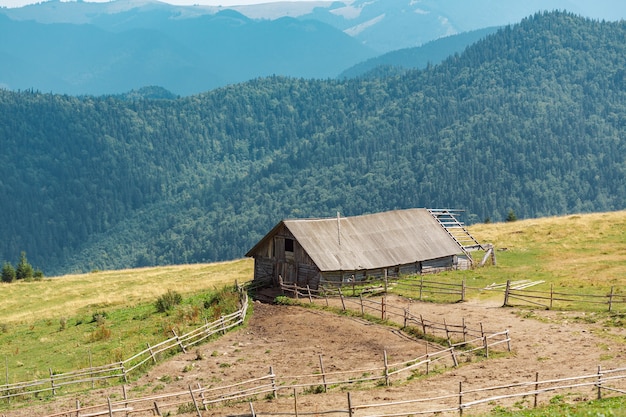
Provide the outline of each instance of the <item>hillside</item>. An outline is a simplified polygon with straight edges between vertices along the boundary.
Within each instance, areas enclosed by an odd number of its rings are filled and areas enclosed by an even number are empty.
[[[485,290],[490,283],[503,283],[508,279],[547,280],[533,289],[554,287],[556,291],[605,293],[612,286],[622,295],[626,279],[626,211],[520,220],[516,222],[476,224],[470,230],[482,240],[496,243],[499,264],[468,271],[452,271],[423,278],[448,283],[467,282],[467,301],[450,304],[433,301],[442,296],[427,292],[428,303],[398,296],[407,286],[398,284],[385,298],[389,322],[381,323],[360,318],[359,299],[316,299],[317,308],[300,308],[284,301],[277,304],[252,303],[247,324],[181,352],[177,348],[132,375],[124,386],[135,410],[158,403],[163,414],[198,416],[193,408],[185,408],[165,397],[197,387],[206,389],[201,398],[210,400],[223,394],[217,388],[237,384],[266,376],[270,365],[282,390],[276,398],[256,394],[248,383],[246,400],[212,404],[210,410],[202,410],[201,415],[224,416],[249,412],[251,401],[257,413],[292,412],[294,397],[291,385],[297,384],[300,414],[344,407],[348,390],[355,404],[389,403],[393,401],[437,397],[437,401],[414,403],[393,412],[407,414],[443,407],[441,394],[452,393],[445,407],[458,405],[459,380],[465,390],[514,384],[524,392],[533,391],[535,378],[543,381],[583,375],[593,379],[587,386],[541,391],[538,397],[539,408],[531,415],[527,410],[533,408],[533,396],[511,398],[489,391],[494,400],[464,410],[483,415],[529,416],[558,415],[585,416],[623,407],[625,396],[615,402],[587,405],[597,394],[595,373],[625,366],[624,302],[614,305],[613,313],[606,312],[606,305],[587,304],[576,309],[562,302],[553,309],[521,307],[502,308],[503,290]],[[56,375],[87,366],[86,351],[95,366],[128,357],[171,336],[171,328],[196,328],[204,323],[208,300],[214,300],[213,292],[223,284],[246,281],[252,274],[252,260],[240,260],[228,263],[96,272],[4,286],[9,303],[0,304],[0,355],[4,356],[10,382],[25,382],[53,370]],[[115,405],[127,399],[120,396],[122,378],[96,382],[96,390],[72,385],[58,386],[56,398],[45,392],[0,404],[3,415],[17,417],[69,412],[79,403],[84,407],[97,404],[105,411],[108,399]],[[463,349],[457,350],[460,366],[453,368],[452,357],[433,355],[428,376],[424,364],[407,372],[399,372],[402,363],[414,366],[418,356],[449,348],[444,342],[448,327],[454,331],[510,332],[512,353],[505,344],[490,347],[488,359],[481,349],[472,354]],[[446,323],[446,329],[428,330],[430,338],[415,337],[420,331],[401,332],[406,310],[424,318],[427,322]],[[185,293],[185,302],[166,314],[156,312],[153,301],[168,288]],[[321,360],[329,373],[328,393],[308,388],[302,375],[320,375]],[[358,381],[367,376],[382,376],[382,372],[371,371],[382,367],[384,350],[394,371],[389,388],[377,381]],[[620,396],[611,388],[625,388],[617,379],[622,372],[609,374],[602,394],[606,397]],[[380,316],[380,293],[366,299],[366,312],[373,320]],[[95,341],[93,337],[100,325],[110,330],[110,337]],[[341,372],[367,368],[370,372],[354,372],[354,379]],[[105,325],[89,318],[106,313]],[[353,314],[335,314],[345,303]],[[306,297],[299,299],[307,306],[311,301]],[[322,311],[329,305],[336,310]]]
[[[32,264],[48,275],[88,270],[213,261],[239,258],[282,218],[351,215],[408,207],[449,207],[466,209],[466,223],[503,220],[511,209],[520,219],[578,212],[619,210],[626,207],[626,135],[625,22],[599,22],[564,13],[542,13],[502,29],[441,64],[392,77],[369,80],[328,81],[270,77],[179,99],[131,99],[127,97],[74,97],[40,93],[0,91],[0,135],[3,147],[0,164],[0,215],[0,258],[15,262],[21,250],[26,251]]]
[[[430,65],[438,64],[450,56],[461,53],[467,47],[489,34],[496,32],[498,28],[494,27],[490,27],[445,37],[431,41],[419,47],[405,48],[383,54],[359,63],[343,71],[338,78],[349,78],[363,76],[370,76],[378,71],[382,68],[391,67],[396,71],[400,73],[408,69],[422,69]]]

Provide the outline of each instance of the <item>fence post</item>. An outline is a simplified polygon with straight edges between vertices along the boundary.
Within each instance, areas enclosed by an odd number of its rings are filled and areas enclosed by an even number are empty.
[[[389,377],[388,362],[387,353],[385,349],[383,352],[384,365],[384,369],[385,383],[388,388],[389,386]]]
[[[422,301],[423,285],[423,275],[420,275],[420,279],[419,294],[419,300]]]
[[[202,401],[203,407],[205,411],[208,411],[208,407],[206,403],[206,400],[204,390],[199,382],[198,381],[197,385]]]
[[[189,385],[189,392],[191,396],[193,404],[194,404],[198,417],[202,417],[201,413],[194,395],[193,392],[191,385]]]
[[[535,385],[534,405],[534,408],[537,408],[538,402],[538,398],[539,392],[538,394],[539,386],[538,382],[539,380],[539,372],[536,372]]]
[[[351,398],[351,393],[349,392],[347,393],[348,407],[348,411],[349,417],[353,417],[353,410]]]
[[[455,350],[453,346],[450,346],[451,356],[453,360],[453,363],[455,368],[458,367],[458,360],[456,356]]]
[[[404,319],[403,323],[404,323],[403,327],[406,328],[407,326],[409,312],[408,309],[405,309],[404,312]]]
[[[121,368],[123,376],[125,383],[128,383],[127,373],[125,368],[124,366],[124,362],[122,361],[123,362],[119,362],[119,364]]]
[[[346,308],[344,298],[340,287],[338,287],[338,290],[342,305],[343,311],[346,311]]]
[[[125,383],[122,387],[123,391],[123,398],[125,401],[124,407],[126,410],[125,414],[126,414],[127,417],[129,415],[128,408],[128,404],[126,401],[128,400],[128,396],[127,391]]]
[[[270,366],[270,372],[271,382],[274,399],[277,399],[278,397],[276,386],[276,382],[275,377],[272,366]]]
[[[386,298],[387,297],[383,296],[381,302],[381,319],[383,322],[386,318]]]
[[[363,318],[364,316],[364,306],[362,292],[359,296],[361,310],[361,314]]]
[[[321,371],[323,385],[324,387],[324,392],[327,393],[327,386],[325,372],[323,362],[322,354],[319,354],[320,371]]]
[[[109,416],[109,417],[113,417],[113,413],[111,400],[110,397],[107,397],[108,412]]]
[[[551,283],[550,288],[550,305],[549,309],[551,310],[553,306],[553,293],[554,295],[553,287],[553,283]]]
[[[172,329],[172,333],[173,333],[180,347],[183,352],[183,353],[187,353],[185,348],[180,339],[175,330]]]
[[[466,299],[466,283],[465,279],[462,280],[461,297],[461,301],[465,301]]]
[[[481,334],[481,336],[483,341],[483,345],[485,350],[485,357],[488,358],[488,345],[487,338],[484,332],[482,321],[480,324]]]
[[[294,409],[295,417],[298,417],[298,403],[297,392],[296,388],[293,389],[294,403]]]
[[[598,372],[597,391],[597,398],[598,400],[602,399],[602,394],[601,390],[602,382],[601,365],[598,365]]]
[[[465,317],[462,318],[463,336],[463,342],[465,343],[467,340],[467,328],[465,320]]]
[[[443,319],[444,328],[446,333],[446,338],[449,346],[451,346],[451,344],[448,327],[446,321],[445,316]]]
[[[506,331],[507,345],[508,352],[511,352],[511,341],[509,333],[509,332],[508,328]]]
[[[504,300],[503,307],[505,307],[508,305],[508,301],[510,288],[510,280],[507,280],[504,296]]]
[[[426,326],[422,315],[420,313],[420,318],[422,326],[422,328],[424,336],[426,336]]]
[[[612,307],[614,292],[614,288],[612,285],[609,297],[608,307],[608,311],[610,312],[612,311]]]
[[[11,397],[10,392],[8,388],[9,382],[9,375],[8,360],[8,356],[5,356],[5,376],[7,388],[6,392],[7,396],[7,400],[10,405],[11,399]]]
[[[426,360],[427,358],[426,365],[426,374],[429,375],[430,360],[429,347],[428,341],[426,339]]]
[[[256,417],[256,412],[255,414],[254,408],[251,400],[249,403],[249,405],[251,412],[251,417]]]
[[[312,297],[310,286],[307,284],[306,288],[307,288],[308,297],[311,304],[313,302]]]
[[[460,381],[459,384],[459,415],[462,416],[463,414],[463,394],[462,385],[462,381]]]
[[[223,316],[220,316],[220,325],[221,323],[222,334],[225,335],[226,333],[225,321]]]
[[[154,364],[157,364],[157,361],[154,354],[151,346],[150,343],[147,343],[147,346]]]
[[[54,376],[53,372],[51,368],[49,368],[49,371],[51,382],[52,391],[53,395],[56,395],[56,390],[54,382]]]
[[[157,403],[158,402],[154,401],[154,407],[156,414],[157,415],[161,417],[162,417],[162,413],[161,413]]]

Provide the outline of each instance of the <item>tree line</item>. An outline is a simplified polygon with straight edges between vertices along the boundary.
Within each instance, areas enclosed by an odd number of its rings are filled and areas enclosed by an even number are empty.
[[[26,257],[26,253],[22,251],[18,263],[14,267],[10,262],[6,261],[3,264],[1,272],[1,278],[2,282],[9,283],[19,280],[24,280],[39,279],[43,278],[43,272],[38,269],[34,269],[32,265],[28,261]]]

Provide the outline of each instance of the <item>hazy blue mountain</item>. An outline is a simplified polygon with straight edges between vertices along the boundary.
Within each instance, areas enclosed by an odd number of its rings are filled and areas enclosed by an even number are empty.
[[[536,0],[520,1],[474,0],[348,0],[274,3],[226,8],[211,6],[177,6],[152,0],[118,0],[102,3],[54,0],[18,8],[0,8],[0,36],[11,41],[0,43],[0,86],[11,89],[32,89],[72,94],[116,94],[150,85],[159,85],[177,94],[185,95],[273,74],[309,78],[333,78],[346,71],[360,73],[379,64],[390,70],[401,61],[420,68],[424,61],[436,63],[470,43],[450,46],[450,40],[426,46],[431,41],[471,31],[514,23],[541,10],[565,10],[587,17],[614,20],[626,17],[626,2],[619,0]],[[400,51],[367,63],[363,61],[391,51]],[[425,46],[420,51],[407,50],[419,46]],[[360,69],[349,69],[362,62]]]
[[[349,68],[340,74],[339,78],[348,78],[366,76],[379,76],[383,75],[388,76],[390,71],[393,73],[400,73],[409,69],[423,69],[429,64],[438,64],[446,58],[455,54],[460,53],[468,46],[483,38],[487,35],[495,32],[499,28],[491,27],[449,36],[431,41],[420,47],[406,48],[390,52],[384,54],[367,60]]]
[[[529,0],[525,1],[511,0],[423,0],[419,1],[407,0],[364,0],[342,1],[329,2],[329,7],[317,7],[311,13],[301,16],[302,19],[314,19],[328,23],[344,31],[376,51],[383,52],[422,45],[434,39],[483,28],[499,26],[514,23],[538,11],[565,10],[587,17],[598,19],[617,20],[626,17],[626,2],[619,0],[600,0],[596,1],[578,0]]]
[[[12,41],[0,43],[0,56],[7,57],[0,65],[0,85],[10,89],[31,89],[71,94],[116,94],[150,85],[162,86],[176,94],[191,94],[272,74],[312,78],[334,78],[345,68],[373,56],[373,52],[353,38],[326,24],[315,21],[302,21],[287,17],[274,20],[252,20],[232,10],[182,20],[169,18],[169,14],[158,10],[144,13],[132,10],[116,14],[99,16],[99,24],[42,23],[26,20],[12,20],[0,13],[0,38]]]

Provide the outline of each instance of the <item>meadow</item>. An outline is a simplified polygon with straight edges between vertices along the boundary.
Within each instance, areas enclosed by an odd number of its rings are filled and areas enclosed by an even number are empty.
[[[90,273],[48,278],[38,281],[0,284],[3,301],[0,308],[0,381],[11,383],[45,377],[50,372],[63,372],[121,360],[146,347],[146,343],[155,343],[171,336],[172,328],[180,331],[200,324],[221,311],[199,308],[213,303],[219,290],[236,282],[245,283],[253,277],[253,261],[248,259],[209,264],[169,266],[115,271],[94,271]],[[466,271],[451,271],[438,275],[435,279],[452,282],[466,281],[468,287],[483,288],[491,284],[517,280],[544,281],[535,288],[544,290],[552,285],[573,292],[605,294],[613,287],[617,293],[623,294],[626,287],[626,211],[523,220],[505,223],[477,224],[470,227],[470,232],[480,241],[495,244],[497,264]],[[171,290],[183,295],[183,303],[171,312],[157,313],[155,306],[156,299]],[[502,291],[469,291],[468,296],[478,301],[501,299]],[[585,306],[572,306],[584,310]]]
[[[115,271],[103,271],[43,279],[39,281],[19,282],[0,285],[4,300],[0,305],[0,360],[5,370],[2,374],[8,383],[39,379],[53,373],[64,372],[121,361],[146,348],[146,343],[155,344],[172,336],[172,329],[178,334],[216,319],[215,315],[229,312],[214,299],[223,287],[237,283],[243,284],[252,277],[253,262],[247,258],[235,261],[210,264],[183,265]],[[171,311],[159,313],[155,305],[157,300],[170,290],[182,296],[183,302]]]

